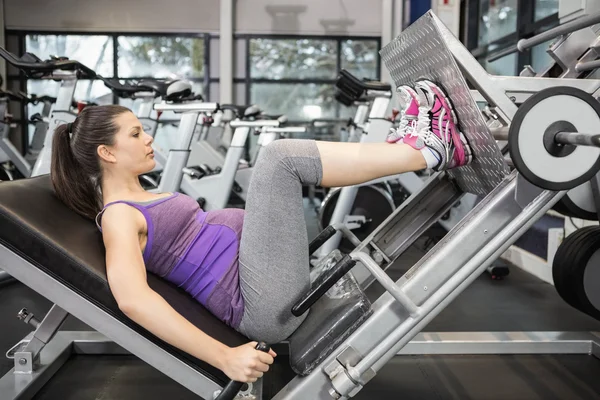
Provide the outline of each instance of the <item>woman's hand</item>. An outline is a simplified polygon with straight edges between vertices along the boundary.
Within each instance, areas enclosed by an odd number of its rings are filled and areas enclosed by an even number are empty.
[[[271,364],[273,364],[276,353],[271,350],[267,353],[256,349],[257,342],[253,342],[237,347],[228,349],[225,356],[223,364],[223,372],[231,379],[238,382],[251,383],[262,377],[264,373],[268,371]]]

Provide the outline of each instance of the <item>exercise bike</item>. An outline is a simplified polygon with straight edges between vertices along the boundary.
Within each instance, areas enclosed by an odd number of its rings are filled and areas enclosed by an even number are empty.
[[[27,52],[20,58],[0,47],[0,56],[10,64],[24,72],[29,78],[44,79],[51,79],[61,81],[55,104],[51,108],[48,126],[43,145],[28,176],[39,176],[50,172],[51,153],[53,133],[58,126],[65,123],[73,122],[77,114],[71,110],[75,90],[78,79],[87,78],[97,78],[97,73],[80,63],[63,57],[43,61],[33,54]]]

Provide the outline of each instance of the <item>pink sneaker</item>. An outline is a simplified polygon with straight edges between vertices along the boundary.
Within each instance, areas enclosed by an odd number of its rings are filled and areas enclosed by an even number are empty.
[[[418,81],[415,87],[420,105],[417,125],[415,130],[404,138],[405,143],[418,150],[428,147],[440,161],[434,170],[444,170],[454,168],[469,164],[472,160],[472,151],[465,136],[458,129],[456,115],[447,97],[441,88],[432,82],[426,80]]]
[[[391,128],[386,140],[389,143],[394,143],[401,142],[406,134],[410,131],[415,130],[419,111],[418,96],[414,89],[408,86],[401,86],[397,88],[401,109],[401,117],[398,128]]]

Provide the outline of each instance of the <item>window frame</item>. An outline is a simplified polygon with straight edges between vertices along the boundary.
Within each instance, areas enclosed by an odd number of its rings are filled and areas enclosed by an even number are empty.
[[[535,22],[535,1],[527,0],[517,0],[517,24],[516,31],[490,42],[485,45],[479,46],[478,41],[480,18],[480,0],[467,0],[463,11],[463,28],[466,33],[464,37],[464,41],[468,49],[482,64],[490,58],[516,44],[521,39],[527,39],[541,32],[559,25],[558,12],[547,16]],[[518,52],[515,66],[517,74],[527,65],[531,65],[531,49],[523,52]]]
[[[269,35],[261,34],[239,34],[234,37],[245,41],[246,54],[245,65],[246,69],[245,74],[245,78],[234,78],[234,84],[239,83],[245,84],[246,96],[246,103],[250,104],[252,96],[252,84],[306,84],[329,85],[335,85],[342,63],[342,43],[350,40],[359,41],[368,41],[377,43],[377,54],[376,75],[374,79],[381,80],[381,57],[378,56],[381,49],[381,38],[374,36],[342,36],[338,35],[334,36],[328,35],[285,35],[273,34]],[[282,79],[254,78],[251,77],[251,65],[250,42],[254,39],[283,40],[298,40],[302,39],[336,41],[336,78],[326,79],[328,78],[286,78]],[[333,118],[339,118],[340,112],[342,105],[338,102],[334,103],[335,114]],[[293,123],[301,123],[306,121],[290,121]]]

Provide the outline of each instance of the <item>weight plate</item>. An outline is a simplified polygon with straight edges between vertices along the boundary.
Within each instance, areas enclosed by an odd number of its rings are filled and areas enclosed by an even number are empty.
[[[598,216],[593,196],[591,184],[588,182],[587,182],[568,191],[566,195],[557,202],[553,208],[556,211],[566,216],[588,220],[598,220]]]
[[[361,227],[351,230],[361,242],[390,215],[394,211],[395,207],[391,195],[389,191],[377,185],[369,185],[359,187],[349,215],[361,216],[365,216],[368,222]],[[323,202],[319,211],[319,219],[320,231],[329,225],[339,197],[340,188],[335,188],[330,191]],[[344,238],[340,243],[339,249],[343,252],[348,253],[352,251],[354,247],[351,242]]]
[[[538,92],[525,101],[517,110],[510,126],[508,139],[511,158],[516,168],[523,177],[536,186],[555,191],[572,189],[586,182],[600,170],[600,148],[588,146],[578,146],[572,151],[561,152],[549,151],[548,146],[544,139],[548,137],[547,133],[559,126],[570,124],[580,133],[600,133],[600,104],[594,97],[583,91],[572,87],[553,87]],[[562,120],[565,124],[556,124]]]
[[[563,300],[573,307],[579,309],[579,305],[576,300],[576,296],[569,280],[569,267],[578,249],[579,243],[578,239],[590,228],[588,227],[577,230],[564,239],[558,248],[553,261],[552,270],[554,285],[556,290]]]
[[[588,260],[583,275],[583,288],[587,299],[596,311],[600,312],[600,247],[598,243],[595,243],[596,249]]]
[[[597,319],[600,319],[600,312],[591,302],[586,292],[585,286],[585,278],[587,267],[593,263],[592,257],[597,253],[600,248],[600,227],[594,226],[585,232],[579,239],[581,244],[578,253],[570,263],[569,280],[570,284],[577,297],[577,301],[580,310]],[[587,286],[593,287],[595,282],[590,282]]]

